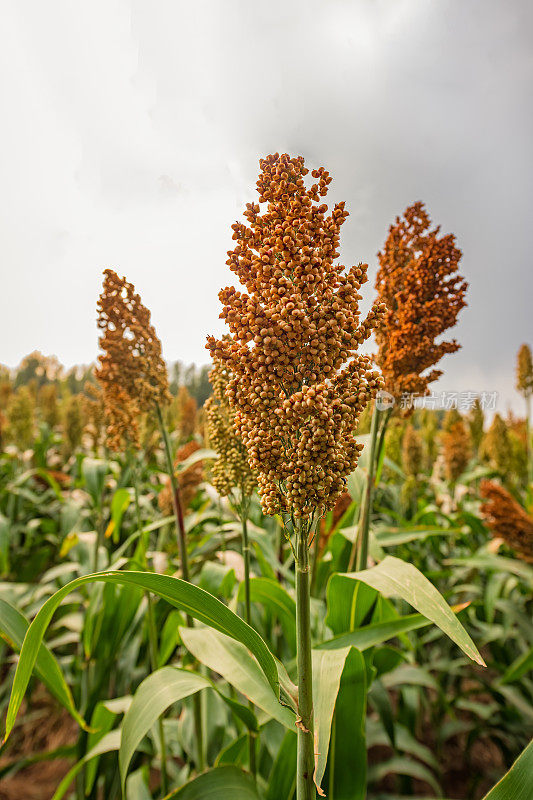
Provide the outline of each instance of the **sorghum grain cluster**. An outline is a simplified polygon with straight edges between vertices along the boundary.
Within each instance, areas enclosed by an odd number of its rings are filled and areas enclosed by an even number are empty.
[[[260,161],[261,172],[257,184],[259,203],[267,206],[262,214],[259,204],[248,203],[244,215],[248,224],[237,222],[232,227],[236,245],[227,262],[247,291],[225,288],[219,294],[224,307],[221,316],[230,328],[230,338],[207,339],[212,358],[223,363],[232,375],[225,393],[235,414],[235,424],[257,476],[263,510],[269,514],[288,511],[295,517],[309,517],[332,507],[344,489],[345,476],[355,468],[362,445],[357,444],[354,434],[360,413],[382,383],[368,356],[356,352],[384,315],[383,303],[374,305],[364,322],[359,317],[360,286],[366,281],[366,264],[347,268],[337,262],[341,227],[348,215],[343,202],[335,205],[329,216],[323,198],[332,179],[323,167],[311,172],[316,182],[308,189],[303,182],[307,172],[303,158],[274,154]]]
[[[485,501],[481,506],[481,512],[487,525],[494,536],[501,538],[526,561],[533,563],[533,520],[509,493],[501,485],[489,480],[483,480],[480,486],[480,492]]]
[[[211,469],[212,484],[221,496],[228,496],[234,488],[238,488],[243,495],[251,495],[257,482],[249,465],[246,450],[235,428],[234,414],[229,405],[225,392],[230,379],[229,373],[223,363],[216,361],[208,376],[213,388],[213,394],[204,405],[207,423],[209,445],[219,454]]]
[[[156,403],[167,404],[170,400],[167,370],[161,354],[161,343],[150,321],[150,312],[142,303],[132,284],[121,278],[113,270],[107,269],[104,273],[103,290],[98,302],[98,327],[102,332],[99,342],[102,352],[95,374],[102,388],[108,423],[109,446],[119,450],[124,440],[138,446],[139,433],[137,420],[140,412],[152,412]]]
[[[378,255],[379,265],[376,281],[378,296],[386,307],[385,319],[376,334],[378,349],[377,360],[385,380],[385,388],[398,399],[403,394],[425,395],[429,384],[443,374],[441,370],[431,369],[444,355],[457,351],[460,347],[456,340],[437,342],[437,338],[445,331],[456,324],[458,314],[466,304],[464,297],[468,285],[457,271],[462,253],[456,246],[454,234],[439,236],[439,227],[430,230],[431,221],[422,203],[417,202],[406,210],[402,218],[398,217],[391,227],[383,249]],[[413,410],[408,408],[403,415],[409,415]]]

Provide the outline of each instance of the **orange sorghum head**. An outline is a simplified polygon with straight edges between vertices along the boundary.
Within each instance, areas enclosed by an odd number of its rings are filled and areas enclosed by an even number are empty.
[[[246,496],[252,494],[256,484],[256,480],[248,462],[247,452],[235,428],[234,413],[230,407],[225,392],[231,376],[224,364],[216,360],[209,374],[210,381],[213,387],[213,395],[209,397],[204,406],[206,413],[209,445],[218,453],[218,458],[214,462],[211,472],[212,484],[221,496],[228,496],[234,488],[238,489]]]
[[[166,404],[170,401],[167,370],[161,354],[161,344],[150,321],[150,312],[142,303],[132,284],[121,278],[113,270],[107,269],[104,273],[103,290],[98,302],[98,326],[102,332],[99,342],[103,353],[99,358],[99,365],[95,372],[104,394],[104,401],[110,427],[110,435],[114,446],[120,447],[123,438],[136,445],[138,441],[137,417],[139,413],[151,411],[156,403]]]
[[[485,501],[481,506],[481,512],[488,527],[493,535],[502,539],[523,558],[529,562],[533,562],[533,520],[509,493],[501,485],[489,480],[483,480],[480,486],[480,494]]]
[[[334,506],[344,487],[345,476],[355,468],[362,445],[357,444],[354,433],[361,410],[382,384],[379,374],[371,368],[370,357],[357,354],[357,349],[384,315],[382,303],[375,304],[364,322],[360,320],[358,291],[366,279],[366,264],[347,268],[337,263],[341,226],[348,215],[344,203],[337,203],[329,215],[322,200],[332,179],[323,167],[313,171],[314,185],[306,189],[304,158],[275,154],[260,161],[261,172],[257,184],[260,204],[268,204],[262,215],[258,204],[248,203],[244,215],[249,225],[238,222],[233,225],[235,247],[227,262],[247,291],[240,292],[233,287],[223,289],[219,295],[224,306],[221,316],[229,326],[230,337],[217,340],[210,336],[207,343],[213,359],[222,361],[232,375],[225,393],[235,414],[235,427],[246,448],[252,469],[256,472],[263,510],[267,513],[289,512],[296,517],[310,517]]]
[[[417,202],[406,210],[402,218],[397,217],[395,224],[391,226],[383,250],[378,253],[379,265],[376,281],[377,296],[386,306],[385,320],[376,333],[378,348],[377,361],[382,370],[386,389],[398,399],[403,394],[425,395],[429,384],[443,374],[441,370],[432,369],[444,355],[457,351],[460,347],[456,340],[440,342],[435,341],[442,333],[456,324],[458,314],[466,304],[464,297],[468,284],[457,271],[462,252],[456,247],[454,234],[439,235],[440,227],[430,230],[431,221],[421,202]]]

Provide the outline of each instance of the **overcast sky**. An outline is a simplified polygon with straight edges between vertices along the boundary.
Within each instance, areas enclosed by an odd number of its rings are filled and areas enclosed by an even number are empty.
[[[396,214],[414,201],[424,201],[433,220],[456,234],[463,253],[462,270],[469,282],[468,303],[455,332],[463,350],[445,359],[439,388],[456,391],[499,391],[501,411],[510,401],[520,408],[514,389],[515,354],[522,341],[532,342],[533,96],[533,4],[528,0],[386,0],[268,0],[160,0],[156,2],[3,0],[0,33],[1,91],[0,230],[0,361],[12,366],[33,349],[58,356],[65,365],[93,361],[97,351],[95,308],[103,268],[112,267],[132,281],[151,310],[167,359],[206,363],[205,334],[220,331],[218,289],[233,277],[224,264],[231,242],[231,225],[255,194],[259,158],[276,150],[304,156],[310,167],[325,165],[333,177],[329,199],[346,201],[351,214],[342,231],[342,262],[371,264],[367,296],[373,296],[376,255]]]

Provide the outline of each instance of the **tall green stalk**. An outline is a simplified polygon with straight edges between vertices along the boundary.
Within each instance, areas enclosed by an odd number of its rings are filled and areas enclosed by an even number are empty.
[[[247,527],[249,503],[249,498],[245,498],[241,493],[240,513],[242,526],[242,550],[244,567],[245,607],[245,621],[251,626],[251,608],[250,585],[250,547]],[[256,745],[257,735],[251,730],[248,735],[249,745],[249,761],[250,771],[255,778],[257,773],[256,756]],[[249,701],[249,707],[253,712],[254,708],[253,702]]]
[[[314,769],[314,733],[312,675],[310,596],[310,571],[308,541],[309,525],[308,521],[300,520],[297,527],[296,536],[296,610],[298,685],[298,709],[299,715],[297,735],[297,767],[296,796],[297,800],[316,800],[316,792],[313,779]]]
[[[150,662],[152,672],[157,670],[159,661],[158,650],[158,640],[153,599],[150,592],[145,592],[148,608],[148,627]],[[137,528],[141,535],[140,540],[140,546],[142,561],[145,567],[148,568],[148,564],[146,552],[148,543],[142,533],[142,525],[139,500],[138,475],[137,464],[133,462],[134,486],[134,493]],[[166,796],[168,792],[168,776],[166,762],[166,742],[165,738],[163,718],[160,716],[158,720],[158,727],[160,742],[161,770],[161,791],[162,797]],[[136,457],[132,456],[132,460]]]
[[[182,502],[178,484],[176,479],[170,440],[163,418],[160,406],[156,402],[156,411],[167,463],[167,468],[171,485],[172,500],[175,517],[182,576],[185,581],[189,582],[189,574],[188,559]],[[197,746],[197,771],[202,772],[205,767],[205,755],[203,731],[202,706],[201,693],[195,693],[192,698],[194,713],[196,742]],[[186,618],[188,627],[194,627],[193,618],[187,613]]]
[[[376,471],[384,444],[386,428],[393,409],[387,409],[384,414],[382,424],[381,419],[382,413],[375,401],[371,424],[369,451],[368,469],[364,493],[362,497],[357,534],[351,549],[348,571],[366,569],[368,560],[368,551],[370,524],[372,513]]]

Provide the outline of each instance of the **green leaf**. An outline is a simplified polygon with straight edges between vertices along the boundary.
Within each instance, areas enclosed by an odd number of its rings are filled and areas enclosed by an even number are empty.
[[[409,684],[432,689],[437,692],[440,686],[433,676],[425,669],[417,665],[409,664],[402,664],[394,670],[382,676],[383,685],[387,688]]]
[[[260,800],[252,777],[235,766],[225,765],[208,771],[189,782],[179,789],[166,796],[165,800],[172,800],[176,797],[180,800],[225,800],[231,798],[231,800]]]
[[[509,572],[527,581],[528,583],[533,585],[533,567],[526,563],[517,559],[489,554],[458,558],[448,559],[444,562],[447,566],[454,565],[477,569],[484,573],[492,571],[503,572]]]
[[[123,487],[118,489],[114,492],[111,504],[111,519],[106,531],[106,537],[113,536],[113,542],[118,544],[120,537],[120,528],[123,516],[131,502],[131,495],[128,489]]]
[[[203,448],[194,452],[186,459],[176,465],[176,472],[183,472],[198,462],[205,460],[215,460],[219,458],[219,454],[211,449]]]
[[[9,564],[10,525],[10,523],[7,517],[0,513],[0,575],[8,575],[10,567]]]
[[[511,664],[502,677],[500,681],[501,684],[505,684],[513,682],[520,679],[522,677],[529,671],[533,670],[533,646],[531,649],[520,656]]]
[[[403,616],[393,620],[366,625],[350,633],[342,634],[317,645],[315,649],[335,649],[353,646],[362,651],[396,637],[403,633],[430,625],[431,621],[421,614],[412,614]]]
[[[439,592],[414,565],[388,555],[384,560],[374,567],[358,572],[337,576],[341,578],[348,578],[365,583],[384,595],[400,597],[433,622],[457,644],[467,656],[482,666],[486,665],[470,637]],[[338,578],[335,574],[331,579],[330,584]]]
[[[109,470],[109,466],[107,462],[103,460],[86,457],[83,460],[81,468],[86,487],[96,507],[101,505],[103,491],[105,483],[105,479]]]
[[[95,746],[80,759],[63,778],[51,800],[61,800],[68,790],[70,785],[76,776],[81,770],[91,759],[109,752],[118,750],[120,745],[120,730],[114,730],[102,737]]]
[[[278,617],[291,652],[296,652],[296,606],[295,601],[281,585],[275,580],[261,577],[250,579],[250,593],[251,601],[261,603],[264,607],[268,608]],[[243,602],[245,588],[242,582],[239,589],[239,600]]]
[[[129,706],[132,699],[128,696],[109,701],[101,701],[97,703],[91,717],[90,726],[91,730],[88,736],[86,749],[88,751],[92,750],[103,737],[112,729],[118,714],[122,714]],[[96,779],[99,760],[99,756],[95,755],[87,766],[85,773],[85,792],[88,797],[91,792]]]
[[[57,660],[44,643],[39,646],[35,661],[35,674],[43,682],[58,701],[73,717],[85,729],[86,724],[75,707],[72,695]],[[19,611],[4,600],[0,599],[0,635],[16,653],[20,652],[29,624],[26,618]]]
[[[276,698],[279,698],[279,683],[277,666],[273,656],[262,638],[248,625],[222,603],[203,590],[178,578],[154,573],[116,571],[98,573],[77,578],[63,587],[45,602],[29,627],[24,640],[14,680],[7,714],[5,739],[10,734],[23,698],[47,627],[56,609],[68,594],[86,583],[99,582],[132,585],[152,592],[194,618],[239,641],[254,654]]]
[[[409,776],[426,782],[434,789],[437,795],[441,794],[440,787],[433,774],[430,770],[421,763],[402,756],[396,756],[387,761],[371,766],[369,770],[369,779],[373,782],[380,782],[387,774],[397,774]]]
[[[342,675],[350,648],[333,650],[313,650],[312,654],[313,670],[313,697],[316,750],[314,780],[316,785],[319,789],[325,772],[328,755],[332,723],[334,713]]]
[[[421,540],[435,535],[448,536],[455,535],[462,532],[458,529],[427,528],[411,527],[403,527],[394,529],[386,528],[377,529],[373,532],[376,540],[381,547],[390,547]]]
[[[245,646],[231,638],[208,628],[180,628],[180,634],[183,642],[189,651],[202,663],[221,676],[257,706],[289,729],[294,729],[295,717],[292,711],[279,703],[278,696],[273,691],[256,661],[250,655]]]
[[[355,648],[351,648],[346,659],[342,675],[334,714],[326,779],[327,783],[326,795],[337,800],[363,800],[366,796],[366,754],[365,731],[367,685],[367,672],[364,657]]]
[[[124,717],[121,728],[122,732],[119,754],[119,762],[122,790],[124,795],[126,778],[130,762],[138,746],[145,736],[165,710],[174,703],[212,685],[208,679],[198,674],[185,670],[172,667],[163,667],[150,675],[141,683],[135,693],[131,704]]]
[[[269,782],[265,800],[292,800],[295,791],[296,777],[297,736],[295,731],[286,731],[285,735],[270,774]]]
[[[377,593],[374,589],[362,582],[352,580],[350,575],[335,573],[329,580],[327,588],[327,608],[326,625],[336,634],[342,634],[360,627],[371,612],[377,597]]]
[[[531,800],[531,788],[533,785],[533,739],[515,762],[510,769],[485,797],[484,800]]]

